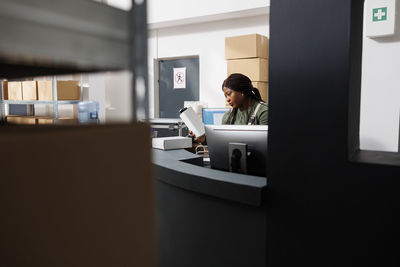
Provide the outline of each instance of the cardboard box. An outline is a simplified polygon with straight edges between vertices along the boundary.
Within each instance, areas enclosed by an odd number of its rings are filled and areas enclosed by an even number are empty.
[[[4,82],[3,87],[4,85],[4,91],[6,91],[8,92],[4,94],[7,95],[7,99],[10,100],[17,100],[19,101],[23,99],[22,87],[22,83],[20,82]]]
[[[36,119],[35,117],[21,116],[7,116],[6,118],[6,122],[10,124],[27,125],[35,125],[36,123]]]
[[[77,125],[78,123],[78,119],[76,118],[59,118],[56,123],[58,125]]]
[[[253,58],[261,58],[268,59],[268,50],[269,42],[267,37],[257,34],[251,34],[249,35],[230,37],[225,38],[225,49],[226,59],[232,59]]]
[[[40,125],[50,125],[54,124],[54,118],[48,117],[49,118],[43,117],[37,117],[37,124]]]
[[[1,213],[0,230],[1,266],[6,267],[27,265],[44,267],[56,265],[65,266],[70,262],[78,266],[89,265],[103,267],[108,265],[121,266],[125,265],[145,267],[156,266],[156,223],[154,176],[149,125],[131,123],[126,125],[71,127],[61,129],[53,127],[33,128],[4,127],[0,130],[1,164],[0,209]],[[38,255],[38,249],[46,253]],[[124,218],[120,220],[115,217]]]
[[[37,100],[37,88],[36,81],[23,81],[22,84],[22,92],[23,100]]]
[[[2,82],[2,85],[1,85],[3,89],[3,98],[4,100],[8,100],[8,92],[7,85],[7,81]]]
[[[227,61],[228,71],[228,76],[233,73],[241,73],[249,77],[251,81],[257,81],[268,82],[268,60],[260,58],[254,58],[250,59],[241,59],[229,60]]]
[[[259,91],[261,95],[262,100],[268,103],[268,83],[264,82],[252,82],[254,88],[255,86]]]
[[[178,136],[174,136],[172,137],[168,137],[152,138],[152,147],[157,149],[166,150],[176,149],[191,148],[192,146],[192,139],[190,138]]]
[[[76,118],[59,118],[56,123],[54,120],[54,118],[43,118],[43,117],[37,119],[37,123],[40,125],[50,125],[54,124],[61,125],[74,125],[78,124],[78,119]]]
[[[80,100],[81,92],[78,81],[57,81],[57,88],[58,100]]]
[[[80,100],[81,94],[80,88],[79,85],[79,81],[57,81],[57,90],[58,100]],[[49,101],[53,100],[53,90],[52,81],[37,81],[38,93],[38,99],[40,100]]]
[[[53,96],[52,81],[44,80],[39,80],[41,81],[37,81],[38,95],[38,100],[46,101],[50,101],[53,100]]]

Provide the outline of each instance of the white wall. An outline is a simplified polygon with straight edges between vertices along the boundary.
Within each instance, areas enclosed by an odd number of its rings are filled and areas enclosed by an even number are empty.
[[[160,58],[177,57],[193,55],[198,55],[200,59],[200,100],[208,102],[210,107],[225,106],[225,101],[220,89],[222,82],[226,77],[225,43],[224,38],[230,36],[258,33],[269,37],[269,10],[270,0],[220,0],[216,1],[206,0],[148,0],[148,23],[153,28],[149,32],[148,60],[149,74],[150,117],[154,117],[154,59]],[[130,98],[130,91],[129,74],[118,74],[114,78],[89,75],[89,81],[97,86],[91,86],[92,90],[101,90],[97,95],[101,98],[105,90],[105,113],[106,121],[125,120],[130,118],[131,110],[128,106]],[[130,0],[96,0],[126,10],[130,9]],[[119,76],[122,82],[117,82]]]
[[[360,139],[360,145],[361,149],[397,152],[398,148],[399,126],[400,98],[400,3],[397,3],[397,13],[396,32],[395,36],[382,38],[371,39],[364,36],[363,41],[363,58],[362,79],[361,102]]]
[[[240,11],[269,6],[270,4],[270,0],[245,0],[247,1],[239,0],[197,0],[148,0],[148,23],[158,23],[167,21],[206,16]]]
[[[153,62],[155,58],[179,57],[183,56],[198,55],[200,60],[200,101],[208,102],[209,107],[221,107],[225,106],[225,101],[221,89],[221,85],[227,74],[227,66],[225,58],[225,37],[255,33],[269,36],[269,17],[266,13],[265,15],[252,17],[211,22],[151,30],[149,34],[149,65],[150,110],[150,116],[154,116],[154,66]]]

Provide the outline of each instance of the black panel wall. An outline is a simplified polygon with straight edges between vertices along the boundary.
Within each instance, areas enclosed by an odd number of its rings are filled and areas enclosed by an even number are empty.
[[[269,188],[267,204],[267,266],[400,266],[399,234],[400,224],[399,214],[400,196],[400,168],[382,165],[353,163],[348,160],[348,146],[357,147],[359,115],[359,101],[361,57],[361,44],[363,0],[271,0],[270,65],[269,171]]]

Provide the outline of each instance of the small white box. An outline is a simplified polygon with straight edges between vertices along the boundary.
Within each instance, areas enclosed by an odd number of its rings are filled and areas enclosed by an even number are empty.
[[[152,141],[152,147],[158,149],[167,150],[176,149],[191,148],[192,146],[192,139],[187,137],[184,137],[176,136],[174,137],[169,137],[153,138]]]

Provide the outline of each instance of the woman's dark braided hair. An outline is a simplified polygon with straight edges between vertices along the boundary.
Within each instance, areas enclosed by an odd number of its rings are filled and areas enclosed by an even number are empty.
[[[238,73],[233,73],[226,79],[224,81],[222,85],[222,89],[225,87],[232,90],[242,93],[246,96],[254,99],[259,102],[264,102],[261,97],[259,90],[257,88],[253,87],[251,80],[246,76],[242,74]],[[235,119],[237,111],[237,108],[234,108],[230,114],[227,121],[227,124],[234,124]]]

